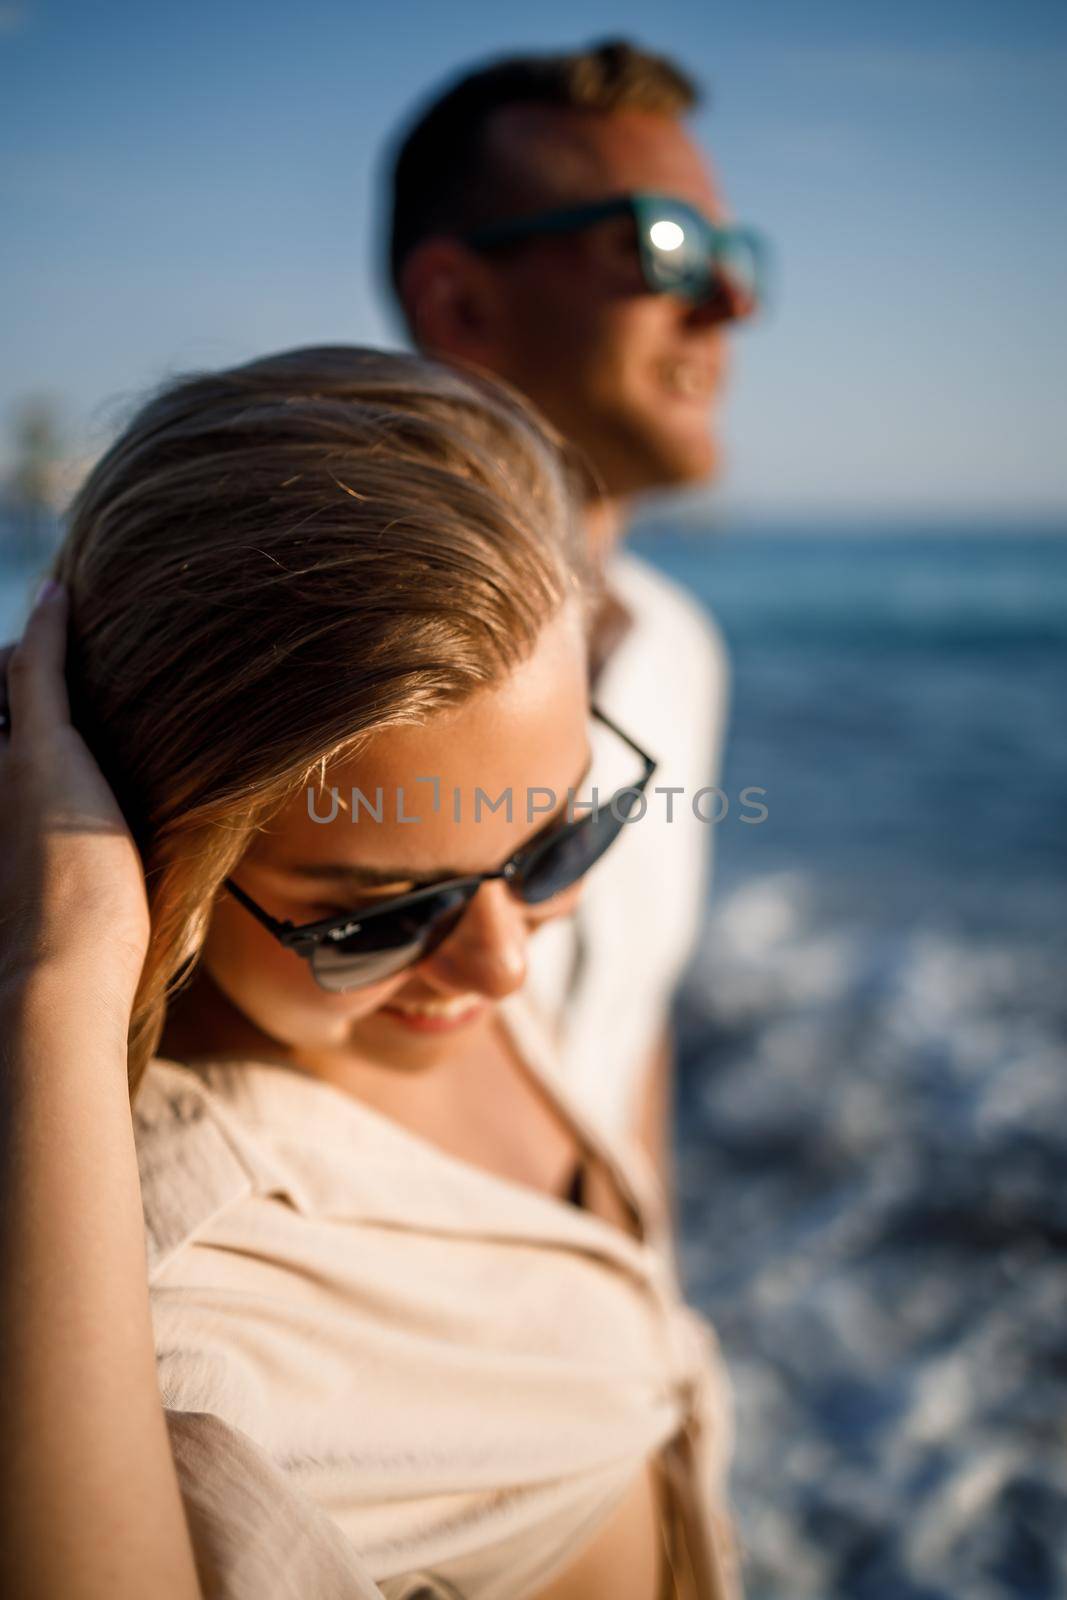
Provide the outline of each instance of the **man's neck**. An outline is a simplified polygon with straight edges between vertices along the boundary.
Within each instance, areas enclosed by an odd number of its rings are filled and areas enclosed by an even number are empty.
[[[594,559],[601,561],[606,560],[621,542],[625,531],[625,502],[616,499],[598,498],[589,500],[585,506],[583,515],[589,549]]]
[[[609,659],[629,631],[633,621],[630,611],[606,582],[598,609],[593,621],[590,638],[590,676],[594,688]],[[585,509],[585,526],[590,554],[595,564],[603,569],[623,540],[625,529],[625,502],[606,498],[588,502]]]

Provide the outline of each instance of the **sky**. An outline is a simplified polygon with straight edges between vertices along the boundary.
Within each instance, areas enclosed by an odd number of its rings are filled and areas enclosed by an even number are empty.
[[[561,48],[620,35],[677,57],[710,93],[692,128],[711,156],[735,215],[770,232],[778,261],[773,308],[737,337],[726,427],[726,470],[713,495],[724,510],[791,516],[1067,517],[1067,6],[1060,0],[656,0],[541,0],[528,11],[493,0],[394,0],[386,6],[355,0],[192,0],[156,6],[110,0],[0,0],[0,461],[13,408],[27,394],[56,396],[76,452],[95,455],[140,394],[170,374],[310,342],[404,343],[381,282],[381,163],[384,143],[419,98],[461,66],[512,50]]]

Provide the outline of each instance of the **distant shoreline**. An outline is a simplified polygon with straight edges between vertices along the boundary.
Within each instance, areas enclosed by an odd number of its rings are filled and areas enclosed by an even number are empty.
[[[698,537],[707,535],[761,538],[837,538],[858,539],[898,537],[988,538],[1067,537],[1067,512],[1029,513],[992,512],[974,513],[934,513],[842,512],[782,514],[724,511],[711,506],[677,509],[651,502],[639,512],[634,529],[635,543],[661,534]]]

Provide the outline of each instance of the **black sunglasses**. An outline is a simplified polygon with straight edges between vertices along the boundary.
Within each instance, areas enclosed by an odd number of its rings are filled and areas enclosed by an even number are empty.
[[[596,707],[591,715],[621,739],[643,761],[643,774],[633,785],[617,790],[607,802],[564,824],[551,827],[524,845],[497,870],[431,884],[373,905],[357,918],[348,914],[301,926],[273,918],[230,878],[224,879],[224,887],[285,947],[306,958],[320,987],[337,993],[376,983],[420,961],[449,936],[483,883],[502,879],[524,904],[542,904],[576,883],[607,851],[641,800],[657,762]]]
[[[732,318],[747,316],[766,303],[769,249],[765,235],[753,228],[714,223],[689,203],[666,195],[642,191],[486,224],[463,235],[464,242],[474,249],[485,250],[512,245],[531,238],[579,232],[613,216],[628,215],[633,219],[641,278],[646,292],[675,294],[696,303],[721,302],[724,316]]]

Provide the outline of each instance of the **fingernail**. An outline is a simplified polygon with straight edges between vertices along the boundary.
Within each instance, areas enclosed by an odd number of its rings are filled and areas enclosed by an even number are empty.
[[[46,578],[41,584],[37,592],[34,602],[35,607],[58,596],[62,590],[62,585],[51,578]]]

